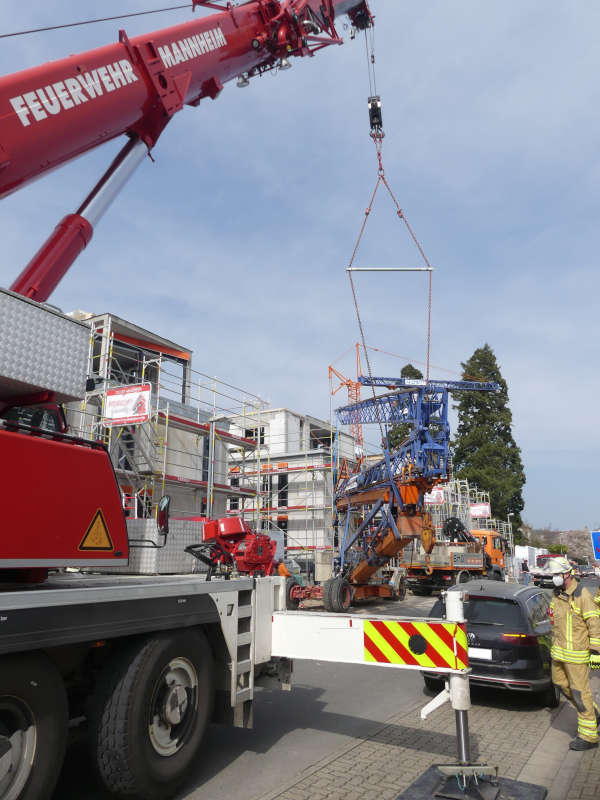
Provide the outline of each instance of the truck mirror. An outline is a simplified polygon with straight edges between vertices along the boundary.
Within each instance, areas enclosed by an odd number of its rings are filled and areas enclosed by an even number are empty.
[[[166,535],[169,531],[169,511],[171,499],[169,495],[164,495],[160,500],[158,504],[157,515],[157,526],[159,533]]]

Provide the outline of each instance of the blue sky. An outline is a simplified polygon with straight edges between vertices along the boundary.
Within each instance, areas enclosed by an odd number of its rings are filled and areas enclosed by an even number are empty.
[[[565,529],[600,523],[594,489],[594,467],[600,436],[587,417],[597,398],[599,199],[598,145],[600,134],[597,31],[600,25],[600,5],[578,2],[434,0],[426,5],[389,0],[371,0],[375,17],[377,88],[383,100],[385,173],[434,270],[431,364],[433,376],[453,376],[475,348],[490,343],[508,383],[515,438],[521,449],[527,476],[524,519],[531,524]],[[98,227],[93,241],[51,298],[60,308],[114,313],[194,349],[195,367],[261,395],[274,405],[329,418],[328,363],[352,376],[352,346],[359,336],[346,269],[376,177],[376,160],[368,132],[366,101],[369,92],[363,39],[294,62],[293,70],[256,80],[244,91],[229,83],[220,97],[177,115],[154,150],[156,163],[144,163]],[[0,284],[8,286],[62,216],[76,209],[121,145],[112,142],[3,200],[0,224],[4,255],[0,268]],[[360,275],[355,280],[368,344],[417,362],[426,359],[426,284],[424,275]],[[120,26],[133,36],[190,18],[188,10],[4,40],[0,49],[0,75],[117,40]],[[2,33],[170,5],[148,0],[105,0],[101,6],[66,0],[32,4],[5,0]],[[387,196],[379,194],[356,263],[392,266],[421,263]],[[405,360],[371,353],[373,374],[398,374]]]

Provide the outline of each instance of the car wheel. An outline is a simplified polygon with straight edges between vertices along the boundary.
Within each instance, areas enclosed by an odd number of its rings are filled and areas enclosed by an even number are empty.
[[[560,702],[561,691],[552,682],[547,689],[539,693],[540,702],[541,702],[543,706],[550,708],[557,708]]]
[[[89,715],[92,754],[99,774],[105,786],[113,793],[141,796],[146,800],[163,800],[173,795],[197,764],[199,747],[212,712],[213,694],[213,659],[207,640],[201,632],[188,630],[164,633],[136,643],[115,658],[103,672]]]
[[[424,684],[428,690],[438,693],[442,690],[444,685],[444,681],[440,679],[435,678],[425,675],[423,675]]]

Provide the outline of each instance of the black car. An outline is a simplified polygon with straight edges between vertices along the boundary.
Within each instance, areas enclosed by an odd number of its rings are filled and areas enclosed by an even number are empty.
[[[548,594],[535,587],[485,580],[475,580],[449,588],[449,592],[468,591],[468,599],[464,605],[467,628],[470,673],[470,684],[535,693],[544,705],[556,707],[559,701],[559,691],[551,682],[551,625],[548,614],[549,603]],[[443,678],[438,672],[424,672],[424,682],[429,689],[442,690]],[[434,605],[430,615],[438,618],[444,616],[443,598],[439,598]]]

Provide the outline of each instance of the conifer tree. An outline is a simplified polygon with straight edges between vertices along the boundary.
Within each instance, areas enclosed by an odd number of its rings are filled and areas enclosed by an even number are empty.
[[[489,492],[493,517],[505,521],[509,513],[513,513],[512,521],[516,543],[520,539],[518,530],[522,523],[520,514],[524,506],[522,488],[526,481],[520,450],[515,441],[511,430],[512,414],[510,410],[507,384],[502,376],[493,349],[487,344],[476,350],[466,363],[462,363],[463,379],[469,380],[476,379],[497,382],[500,387],[499,392],[462,392],[454,397],[458,401],[453,407],[458,410],[458,427],[452,446],[455,477],[464,479],[477,488]]]

